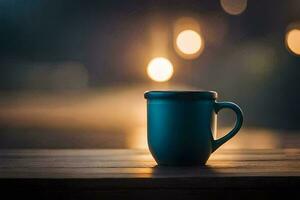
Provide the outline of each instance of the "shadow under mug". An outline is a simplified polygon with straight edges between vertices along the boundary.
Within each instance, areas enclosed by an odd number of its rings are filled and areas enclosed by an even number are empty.
[[[216,102],[217,97],[217,93],[213,91],[148,91],[143,95],[147,100],[147,134],[148,144],[150,151],[158,165],[175,166],[181,166],[204,165],[212,153],[236,134],[242,126],[243,118],[242,112],[238,105],[230,102]],[[217,113],[224,108],[228,108],[233,110],[236,115],[236,123],[233,129],[226,135],[219,139],[214,139],[213,135],[216,135],[216,123]]]

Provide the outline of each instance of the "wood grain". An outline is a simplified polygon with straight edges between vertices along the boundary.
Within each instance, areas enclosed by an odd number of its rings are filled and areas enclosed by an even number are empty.
[[[186,177],[220,177],[228,176],[232,177],[247,176],[300,176],[300,149],[294,149],[258,150],[251,149],[237,150],[221,150],[214,153],[209,160],[206,166],[178,168],[164,167],[158,167],[153,159],[147,150],[133,150],[126,149],[122,150],[4,150],[0,151],[0,177],[3,178],[142,178],[163,178]]]
[[[216,199],[272,199],[278,197],[283,197],[287,194],[299,196],[300,178],[300,149],[248,149],[238,150],[220,149],[211,156],[206,166],[192,167],[158,167],[152,157],[147,150],[139,150],[121,149],[111,150],[107,149],[99,150],[52,150],[43,149],[39,150],[0,150],[0,182],[1,194],[8,195],[12,198],[49,199],[128,199],[136,198],[143,199],[199,199],[203,198]]]

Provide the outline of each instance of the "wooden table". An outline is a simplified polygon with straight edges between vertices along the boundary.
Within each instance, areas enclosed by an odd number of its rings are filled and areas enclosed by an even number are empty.
[[[206,166],[177,168],[165,167],[158,167],[147,150],[131,150],[127,149],[117,150],[0,150],[0,186],[2,196],[6,193],[13,197],[26,197],[41,199],[59,199],[63,198],[74,199],[98,199],[106,198],[129,199],[133,198],[148,199],[160,198],[185,199],[200,199],[207,196],[213,199],[245,199],[262,198],[266,199],[280,196],[284,197],[288,194],[300,195],[300,149],[238,150],[225,150],[221,148],[212,155]]]

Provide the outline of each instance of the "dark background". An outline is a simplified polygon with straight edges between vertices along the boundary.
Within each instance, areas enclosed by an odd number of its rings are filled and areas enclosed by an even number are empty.
[[[122,141],[126,136],[122,120],[129,117],[122,114],[122,109],[134,110],[137,102],[142,102],[141,109],[144,105],[143,91],[153,88],[188,88],[205,89],[218,91],[221,100],[230,100],[236,102],[243,108],[245,116],[245,127],[278,130],[299,130],[300,108],[299,78],[300,72],[300,57],[290,52],[285,46],[285,36],[289,27],[300,22],[300,1],[295,0],[279,1],[266,0],[262,1],[249,0],[245,11],[239,15],[230,15],[223,10],[219,1],[180,0],[122,1],[45,0],[41,1],[29,0],[0,0],[0,107],[1,148],[15,146],[20,147],[28,147],[35,146],[35,137],[39,147],[50,146],[47,142],[41,142],[43,137],[54,143],[61,133],[80,132],[80,133],[91,132],[100,135],[119,133]],[[186,60],[177,55],[173,47],[172,27],[175,20],[184,16],[193,17],[199,21],[205,43],[205,49],[199,57],[193,60]],[[155,83],[147,77],[146,70],[147,64],[153,56],[160,56],[160,51],[153,43],[152,32],[159,32],[160,26],[168,36],[164,45],[166,49],[162,56],[167,56],[173,63],[175,72],[168,85]],[[226,117],[221,120],[221,124],[231,126],[232,117]],[[67,141],[63,138],[59,140],[62,148]],[[109,119],[112,125],[103,128],[101,124],[106,124]],[[144,117],[144,111],[131,118]],[[109,138],[102,140],[113,141],[119,139]],[[126,119],[125,124],[136,122]],[[92,108],[91,104],[100,110]],[[89,142],[93,139],[84,139]]]

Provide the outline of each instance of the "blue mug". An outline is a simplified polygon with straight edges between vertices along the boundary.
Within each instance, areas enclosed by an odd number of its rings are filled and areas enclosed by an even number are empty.
[[[217,93],[213,91],[148,91],[143,95],[147,100],[147,134],[148,144],[150,151],[158,165],[175,166],[205,165],[210,155],[223,144],[233,137],[241,128],[243,120],[243,115],[241,110],[238,105],[230,102],[216,102],[217,97]],[[228,108],[233,110],[236,115],[236,123],[233,129],[226,135],[219,139],[214,140],[217,113],[224,108]]]

